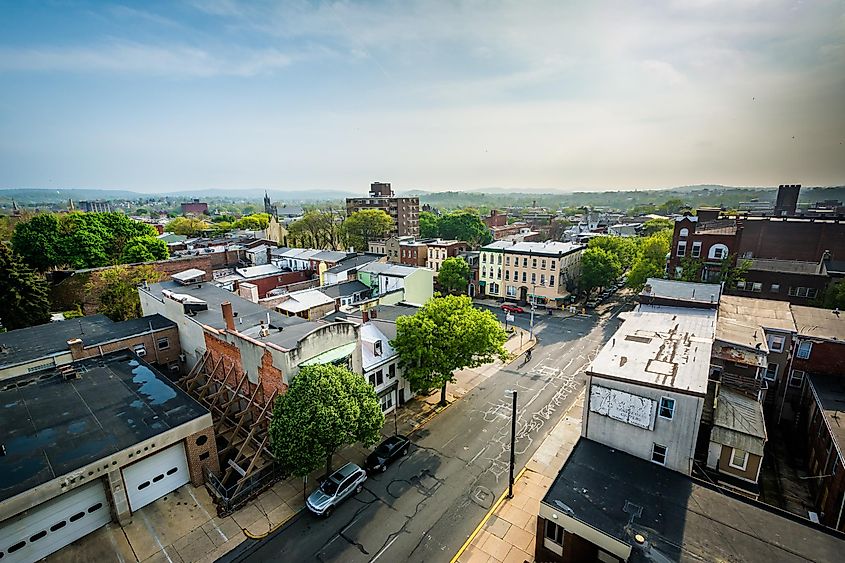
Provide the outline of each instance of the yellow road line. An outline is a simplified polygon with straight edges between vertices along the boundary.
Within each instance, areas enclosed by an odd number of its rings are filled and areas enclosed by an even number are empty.
[[[490,508],[481,521],[451,560],[450,563],[455,563],[468,547],[492,515],[496,512],[507,496],[507,490],[505,490],[493,506]],[[523,467],[514,479],[514,483],[515,485],[527,470],[527,467]]]
[[[241,528],[245,536],[251,539],[258,540],[265,538],[280,528],[288,522],[295,516],[301,512],[305,509],[305,506],[301,507],[281,522],[275,526],[271,527],[266,533],[255,535],[250,532],[245,528]]]

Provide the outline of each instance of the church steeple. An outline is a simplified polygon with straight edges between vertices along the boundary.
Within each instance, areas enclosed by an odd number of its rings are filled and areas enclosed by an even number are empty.
[[[278,216],[277,215],[275,206],[271,202],[270,197],[265,189],[264,202],[264,212],[274,217]]]

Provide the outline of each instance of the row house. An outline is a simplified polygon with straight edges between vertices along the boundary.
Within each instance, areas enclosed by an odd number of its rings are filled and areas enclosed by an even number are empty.
[[[433,295],[433,272],[429,269],[375,262],[371,262],[358,269],[357,274],[358,280],[368,286],[372,291],[372,296],[380,298],[388,294],[397,293],[398,297],[397,301],[403,301],[409,304],[420,306],[424,305]]]
[[[522,302],[531,301],[539,305],[560,306],[574,290],[580,274],[581,256],[585,246],[578,244],[558,242],[518,242],[497,241],[480,248],[479,275],[479,285],[487,296]]]
[[[741,234],[741,227],[735,219],[716,219],[718,211],[698,209],[699,216],[689,215],[676,219],[667,270],[675,275],[679,274],[683,266],[693,259],[701,264],[700,280],[706,282],[719,282],[723,265],[725,260],[730,260],[735,264],[736,252]]]
[[[428,254],[425,266],[434,271],[437,276],[445,258],[455,257],[467,251],[470,248],[466,242],[457,240],[446,240],[438,239],[428,243]]]

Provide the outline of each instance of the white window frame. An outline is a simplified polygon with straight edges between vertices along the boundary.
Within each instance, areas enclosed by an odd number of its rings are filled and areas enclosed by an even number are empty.
[[[800,370],[793,370],[790,376],[789,383],[790,387],[798,388],[802,387],[806,375],[804,371]]]
[[[668,447],[664,445],[653,443],[651,455],[651,461],[659,465],[664,466],[666,465],[666,460],[668,457]],[[663,453],[657,455],[662,455],[663,459],[662,462],[655,459],[656,448],[663,448]]]
[[[691,252],[691,256],[694,258],[699,258],[701,254],[702,243],[699,241],[695,241],[692,245]]]
[[[736,285],[737,289],[744,290],[746,289],[746,282],[743,280],[738,280],[736,283]]]
[[[809,359],[812,351],[812,341],[801,341],[798,346],[796,350],[796,358],[801,359]],[[806,352],[802,353],[803,350],[806,350]]]
[[[157,339],[156,344],[158,350],[166,350],[170,348],[170,342],[168,337],[162,337]],[[164,344],[163,346],[161,345]]]
[[[666,420],[673,420],[676,403],[675,399],[668,397],[661,397],[659,402],[658,413],[659,417]],[[667,407],[670,412],[669,416],[664,416],[662,412],[664,407],[664,401],[671,401],[671,408]]]
[[[749,455],[747,451],[735,448],[731,448],[731,452],[728,463],[729,467],[743,471],[745,471],[747,467]],[[741,464],[734,464],[734,458],[738,452],[742,452],[744,454],[743,459]]]
[[[775,293],[779,293],[780,289],[780,285],[778,284],[771,284],[770,288],[770,292]]]
[[[680,238],[684,238],[688,236],[689,232],[690,231],[686,228],[682,228],[679,232],[679,236]]]
[[[685,241],[679,241],[677,246],[676,255],[678,257],[685,257],[686,255],[686,250],[687,242]]]
[[[779,367],[777,363],[769,362],[766,370],[763,375],[763,376],[766,381],[776,381]],[[769,369],[774,367],[773,374]],[[771,377],[770,375],[771,372]]]
[[[786,336],[773,334],[768,336],[768,345],[771,352],[782,352],[785,346]],[[780,340],[780,346],[774,345]]]
[[[752,285],[751,291],[754,292],[761,292],[762,288],[762,283],[758,282],[753,282]]]

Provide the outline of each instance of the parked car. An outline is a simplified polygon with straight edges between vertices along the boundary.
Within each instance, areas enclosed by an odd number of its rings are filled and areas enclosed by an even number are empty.
[[[594,299],[588,300],[586,303],[586,308],[591,309],[595,308],[600,302],[600,300],[595,298]]]
[[[524,313],[524,309],[522,307],[515,305],[507,303],[504,303],[501,308],[505,311],[512,313]]]
[[[400,457],[405,456],[408,452],[410,445],[410,440],[406,437],[401,435],[397,435],[386,439],[367,457],[365,467],[368,472],[373,472],[377,471],[384,472],[391,463]]]
[[[363,483],[367,478],[367,472],[354,463],[348,463],[334,472],[326,479],[321,482],[319,486],[308,498],[306,502],[307,507],[315,514],[328,517],[334,510],[338,504],[351,495],[359,493],[363,488]]]

